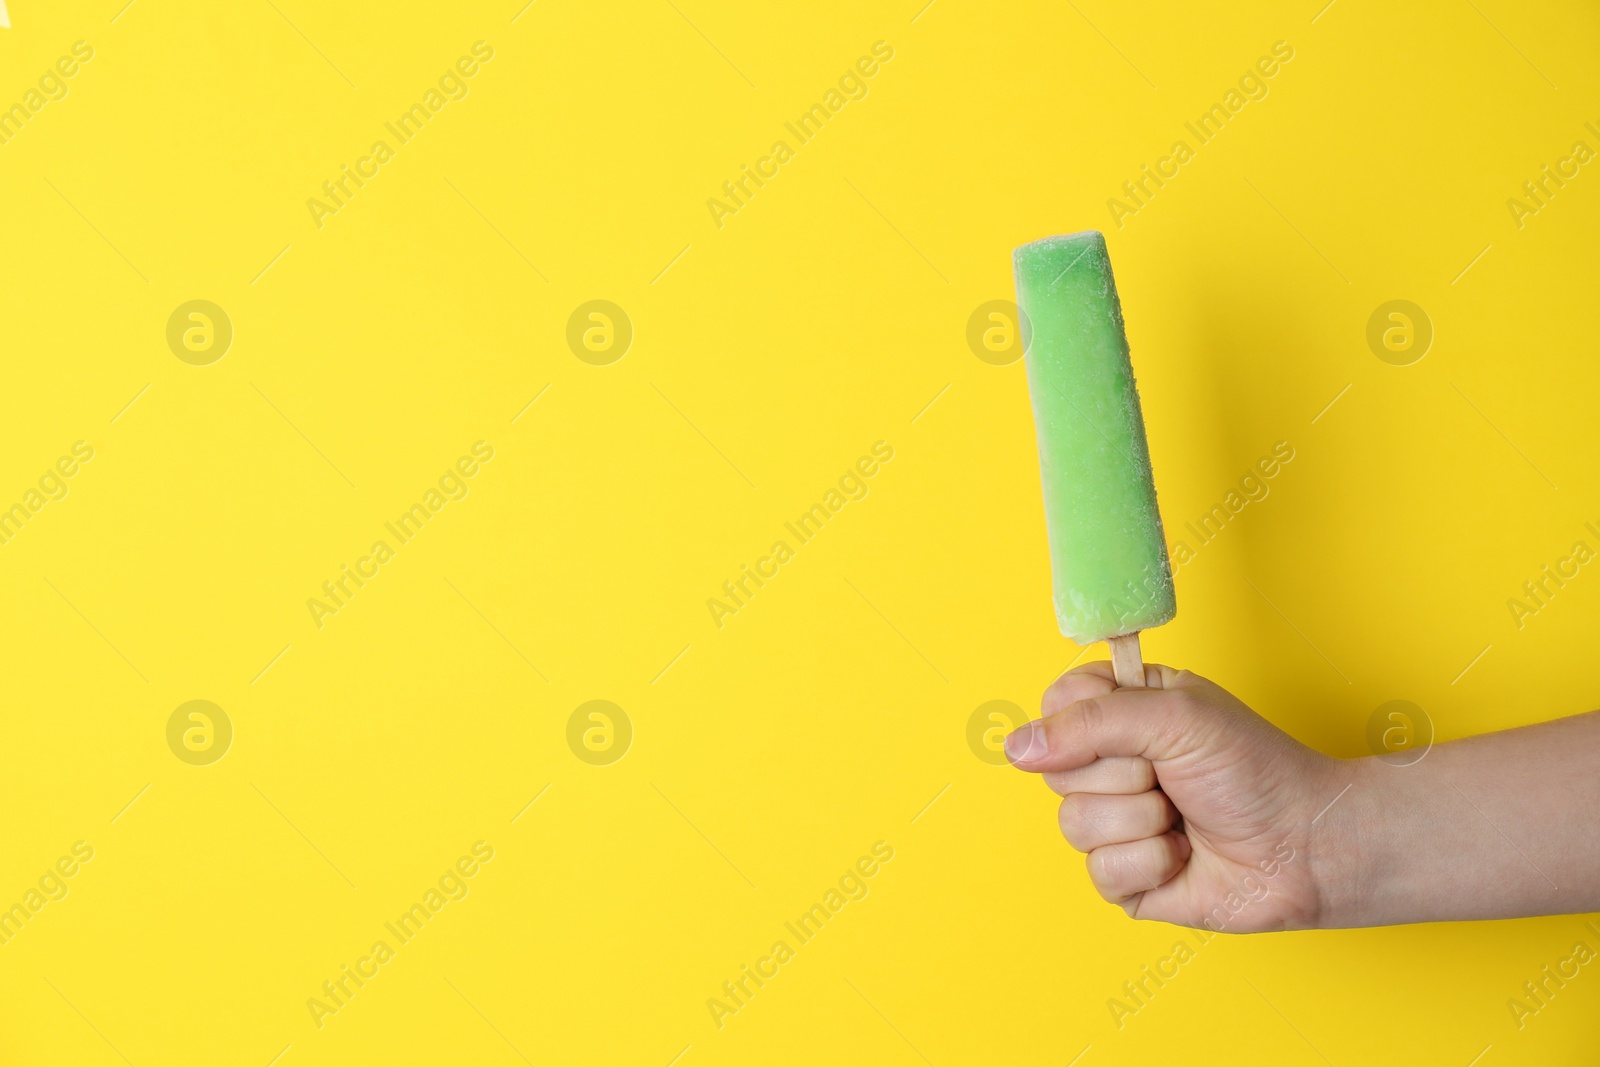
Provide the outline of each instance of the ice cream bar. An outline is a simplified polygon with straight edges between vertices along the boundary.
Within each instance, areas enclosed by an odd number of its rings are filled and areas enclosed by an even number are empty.
[[[1133,635],[1131,641],[1111,641],[1119,684],[1144,685],[1142,667],[1125,683],[1122,668],[1138,664],[1137,631],[1169,622],[1176,610],[1172,579],[1154,487],[1142,415],[1131,366],[1120,305],[1103,235],[1095,230],[1038,240],[1014,250],[1014,268],[1028,379],[1037,432],[1057,619],[1062,633],[1080,644]]]

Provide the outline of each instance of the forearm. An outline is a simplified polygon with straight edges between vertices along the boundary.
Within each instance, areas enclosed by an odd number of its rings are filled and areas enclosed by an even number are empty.
[[[1311,857],[1322,899],[1319,926],[1334,928],[1600,911],[1600,711],[1544,724],[1437,745],[1415,764],[1398,767],[1373,758],[1341,762],[1333,778],[1351,786],[1316,822],[1310,834]]]

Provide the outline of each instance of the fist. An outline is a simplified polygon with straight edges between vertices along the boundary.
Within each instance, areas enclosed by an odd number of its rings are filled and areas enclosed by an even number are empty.
[[[1298,743],[1216,685],[1189,672],[1146,664],[1146,688],[1115,688],[1109,663],[1090,663],[1061,675],[1042,698],[1043,717],[1019,728],[1006,738],[1007,757],[1021,770],[1040,774],[1048,787],[1061,797],[1058,822],[1068,843],[1085,854],[1090,879],[1100,894],[1135,918],[1239,932],[1316,927],[1322,907],[1311,851],[1317,818],[1345,787],[1342,763]]]

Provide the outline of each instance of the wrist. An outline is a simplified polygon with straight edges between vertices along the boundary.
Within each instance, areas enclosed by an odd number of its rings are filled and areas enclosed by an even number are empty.
[[[1367,926],[1379,921],[1372,913],[1374,901],[1381,894],[1378,884],[1384,867],[1378,857],[1382,844],[1373,838],[1375,828],[1382,826],[1385,811],[1393,818],[1392,799],[1387,796],[1388,778],[1378,772],[1394,769],[1380,766],[1374,757],[1331,760],[1326,774],[1320,776],[1321,789],[1306,832],[1308,863],[1317,902],[1313,927],[1325,929]]]

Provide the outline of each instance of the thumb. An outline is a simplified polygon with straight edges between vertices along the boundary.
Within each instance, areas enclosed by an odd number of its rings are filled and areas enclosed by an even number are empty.
[[[1037,772],[1074,770],[1101,758],[1136,756],[1155,761],[1170,759],[1191,748],[1202,713],[1202,703],[1191,688],[1151,689],[1122,689],[1077,701],[1059,713],[1029,722],[1011,733],[1005,741],[1006,756],[1020,769]]]

